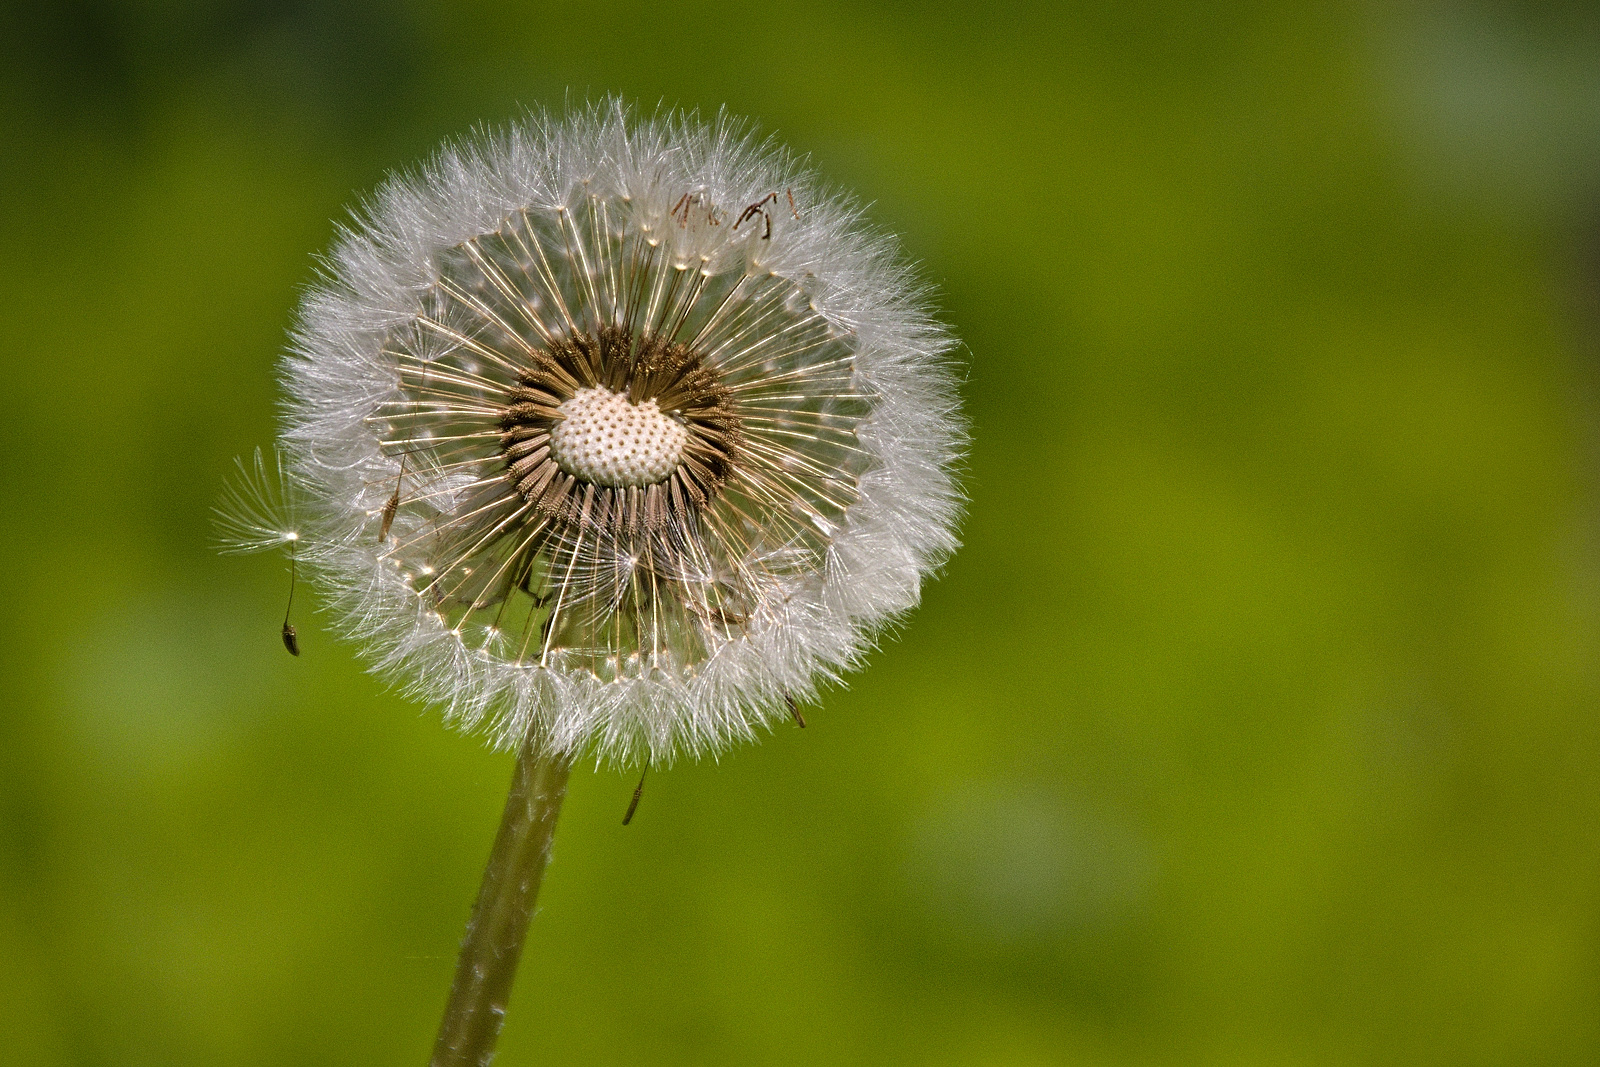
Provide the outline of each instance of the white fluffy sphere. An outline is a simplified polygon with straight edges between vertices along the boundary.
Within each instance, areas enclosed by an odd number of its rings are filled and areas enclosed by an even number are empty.
[[[339,624],[385,676],[508,747],[533,736],[561,754],[662,762],[743,740],[857,661],[883,627],[917,604],[923,579],[953,551],[960,496],[951,470],[965,440],[947,353],[952,346],[891,239],[865,229],[852,202],[825,191],[783,150],[753,139],[741,123],[679,115],[640,120],[614,100],[557,120],[537,114],[493,138],[450,146],[417,172],[391,179],[331,252],[325,277],[305,298],[283,376],[287,392],[286,479],[303,512],[298,557],[328,592]]]

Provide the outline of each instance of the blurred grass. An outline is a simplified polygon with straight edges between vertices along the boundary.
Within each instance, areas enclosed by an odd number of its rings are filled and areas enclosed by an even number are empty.
[[[0,466],[12,559],[0,621],[0,1059],[21,1064],[398,1064],[423,1062],[510,765],[379,689],[305,613],[300,661],[276,644],[284,577],[274,564],[213,556],[208,512],[228,463],[272,434],[273,364],[297,294],[347,203],[448,134],[602,91],[753,116],[872,203],[874,219],[901,232],[966,344],[974,435],[966,545],[907,628],[797,733],[653,778],[634,826],[617,826],[633,782],[610,771],[576,777],[500,1062],[694,1064],[1588,1064],[1600,1057],[1600,835],[1594,338],[1600,24],[1587,4],[801,4],[81,2],[13,9],[0,82],[0,290],[8,295]]]

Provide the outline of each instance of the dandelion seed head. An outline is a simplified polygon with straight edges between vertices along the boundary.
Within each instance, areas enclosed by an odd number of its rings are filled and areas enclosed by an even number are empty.
[[[344,632],[358,641],[377,671],[506,747],[537,733],[552,750],[631,762],[715,752],[790,714],[789,703],[857,664],[879,633],[917,603],[922,581],[953,551],[961,498],[951,470],[965,439],[946,354],[952,345],[892,240],[865,227],[852,200],[827,192],[785,151],[724,116],[708,123],[688,114],[643,119],[611,100],[559,119],[537,114],[493,137],[448,147],[419,171],[391,179],[334,246],[322,282],[306,296],[283,375],[290,400],[282,445],[285,476],[306,515],[298,556],[319,581]],[[236,540],[267,540],[246,523]]]

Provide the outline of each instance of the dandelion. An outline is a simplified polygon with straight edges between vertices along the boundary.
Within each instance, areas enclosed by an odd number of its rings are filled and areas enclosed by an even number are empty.
[[[933,320],[892,239],[867,229],[854,202],[824,189],[789,153],[724,117],[706,125],[691,114],[639,119],[614,100],[558,120],[538,115],[496,136],[448,147],[419,171],[390,180],[330,253],[323,280],[306,296],[283,375],[289,396],[282,442],[287,478],[306,518],[296,557],[316,578],[340,625],[384,676],[520,756],[514,790],[464,951],[450,1010],[469,1017],[509,989],[510,967],[485,979],[480,932],[516,923],[511,968],[533,900],[519,871],[541,874],[568,767],[579,756],[647,766],[718,751],[793,713],[826,681],[855,665],[881,632],[918,602],[921,583],[952,551],[960,498],[951,470],[963,441],[945,330]],[[447,1016],[434,1063],[473,1063],[494,1041]],[[236,544],[260,548],[278,544],[264,520],[234,522]]]

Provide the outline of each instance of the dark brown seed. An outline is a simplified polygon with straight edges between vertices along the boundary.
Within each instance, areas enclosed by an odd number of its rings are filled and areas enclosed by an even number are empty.
[[[621,824],[627,826],[631,821],[639,805],[646,776],[648,772],[648,765],[647,765],[633,793],[632,798]]]
[[[402,454],[399,474],[394,492],[386,503],[382,515],[382,520],[379,539],[380,544],[384,543],[387,539],[401,499],[401,494],[405,469],[406,456]]]

